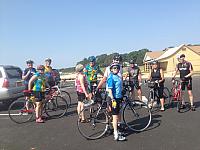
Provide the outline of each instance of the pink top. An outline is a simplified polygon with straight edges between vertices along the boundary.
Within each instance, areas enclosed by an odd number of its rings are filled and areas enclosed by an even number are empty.
[[[79,93],[84,93],[80,83],[80,80],[78,80],[79,72],[76,76],[75,84],[76,86],[76,91],[81,92]],[[84,85],[86,89],[88,88],[88,84],[87,79],[85,75],[83,75],[84,81]]]

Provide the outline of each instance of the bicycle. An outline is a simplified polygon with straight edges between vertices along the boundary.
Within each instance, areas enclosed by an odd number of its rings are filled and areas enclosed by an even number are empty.
[[[24,97],[22,97],[12,103],[11,104],[8,109],[8,113],[11,120],[14,122],[19,124],[28,122],[28,121],[32,120],[33,117],[35,113],[35,98],[33,95],[33,93],[27,90],[25,90],[24,93]],[[47,90],[45,95],[45,99],[43,102],[43,113],[45,113],[48,117],[53,118],[59,118],[65,115],[67,111],[68,106],[67,105],[67,101],[63,98],[60,96],[55,96],[51,90]]]
[[[111,120],[112,122],[112,117],[108,111],[107,109],[107,105],[108,101],[104,100],[102,100],[101,104],[96,101],[96,97],[94,97],[94,101],[95,103],[90,106],[84,108],[77,118],[80,118],[83,111],[86,121],[85,123],[81,123],[79,119],[78,119],[77,123],[78,129],[81,135],[87,139],[90,140],[94,140],[102,137],[111,129],[112,125]],[[136,132],[140,132],[145,130],[150,125],[151,121],[151,112],[147,105],[141,101],[136,100],[134,101],[129,100],[128,96],[124,96],[123,99],[122,106],[120,111],[122,111],[123,121],[126,126],[127,127],[131,130]],[[92,107],[93,109],[90,108]]]
[[[181,110],[185,109],[184,108],[182,104],[183,99],[181,86],[182,82],[190,82],[188,81],[182,81],[175,79],[173,79],[172,82],[172,87],[171,92],[172,100],[171,104],[172,106],[175,102],[176,104],[176,108],[179,113],[181,113]],[[186,105],[185,108],[187,108]]]
[[[149,89],[151,90],[149,90],[148,99],[148,103],[147,101],[148,106],[152,109],[156,107],[151,105],[156,103],[158,107],[160,103],[160,99],[158,93],[158,89],[157,91],[156,87],[159,88],[160,86],[160,84],[159,83],[155,81],[145,80],[145,84],[147,84]],[[171,103],[170,91],[169,90],[167,87],[164,87],[163,91],[164,101],[164,105],[165,107],[169,107]]]
[[[61,89],[61,85],[59,81],[58,84],[57,84],[51,88],[54,88],[56,90],[58,95],[64,98],[67,102],[68,103],[68,107],[71,107],[71,103],[72,105],[71,101],[71,97],[69,93],[69,92],[62,90]]]

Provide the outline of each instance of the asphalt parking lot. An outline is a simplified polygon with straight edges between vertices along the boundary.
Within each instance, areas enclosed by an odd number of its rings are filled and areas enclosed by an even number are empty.
[[[103,150],[101,149],[110,150],[122,149],[125,150],[187,150],[200,150],[200,129],[199,131],[200,123],[200,89],[199,91],[200,83],[200,78],[196,76],[193,80],[193,89],[195,104],[197,108],[195,112],[189,111],[182,113],[178,113],[175,108],[170,108],[163,112],[153,112],[152,122],[149,128],[145,131],[138,133],[128,133],[126,137],[128,141],[121,142],[117,142],[113,140],[113,135],[107,136],[100,139],[96,140],[89,141],[82,137],[78,131],[76,121],[77,121],[76,108],[76,94],[73,87],[67,88],[65,89],[70,92],[72,97],[72,108],[69,109],[67,114],[63,118],[47,120],[44,124],[38,124],[34,122],[30,122],[23,124],[16,124],[10,120],[7,114],[7,106],[0,104],[0,150],[69,150],[78,150],[82,149],[89,150]],[[143,86],[143,95],[147,95],[147,88]],[[166,86],[170,87],[169,78],[166,82]]]

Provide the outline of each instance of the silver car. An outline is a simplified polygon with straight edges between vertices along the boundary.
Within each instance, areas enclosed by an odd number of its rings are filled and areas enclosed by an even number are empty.
[[[13,66],[4,65],[0,65],[0,101],[2,101],[4,103],[9,104],[12,100],[17,98],[24,95],[22,91],[26,88],[25,87],[22,80],[22,71],[19,67]]]

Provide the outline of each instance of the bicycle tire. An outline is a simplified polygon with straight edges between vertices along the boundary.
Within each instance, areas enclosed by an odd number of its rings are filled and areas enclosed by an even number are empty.
[[[60,96],[64,98],[66,100],[69,107],[71,106],[71,98],[70,94],[66,91],[61,91],[61,95]]]
[[[166,87],[164,87],[163,92],[164,99],[164,103],[165,107],[169,107],[171,104],[171,95],[169,89]]]
[[[25,100],[25,97],[18,99],[12,103],[11,104],[8,109],[9,118],[14,122],[20,124],[25,123],[29,121],[33,118],[34,112],[35,112],[33,103],[31,102],[28,103],[28,108],[29,108],[27,111],[26,106],[27,100]]]
[[[78,116],[77,126],[80,133],[83,137],[89,140],[93,140],[101,138],[107,132],[109,124],[108,119],[108,117],[104,109],[100,109],[98,106],[98,104],[95,104],[89,107],[85,107]],[[80,119],[83,112],[85,117],[86,122],[84,123],[82,123]],[[92,109],[94,111],[91,111],[91,107]]]
[[[124,122],[130,130],[134,131],[139,132],[143,131],[148,128],[151,122],[152,114],[151,116],[151,111],[148,106],[144,102],[136,100],[132,102],[128,102],[125,106],[123,110],[123,120]]]
[[[45,112],[47,115],[48,116],[52,118],[58,118],[62,117],[66,114],[67,110],[68,107],[67,102],[63,97],[59,96],[55,96],[50,100],[46,100],[44,107]]]

